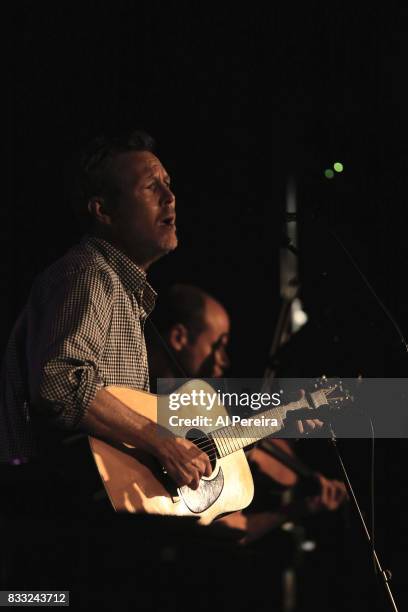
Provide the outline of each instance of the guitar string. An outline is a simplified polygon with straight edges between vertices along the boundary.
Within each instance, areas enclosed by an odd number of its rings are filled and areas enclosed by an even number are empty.
[[[208,439],[198,444],[195,440],[193,441],[196,446],[201,450],[211,449],[212,448],[217,447],[215,440]],[[223,438],[223,440],[235,440],[243,438],[244,439],[255,439],[255,437],[243,436],[232,436],[229,438]],[[256,440],[262,439],[260,437],[256,437]]]
[[[210,460],[216,459],[219,454],[223,452],[224,449],[218,448],[215,439],[208,436],[202,436],[202,437],[191,440],[195,445],[196,447],[205,452],[206,452]],[[242,449],[244,447],[234,448],[228,448],[227,442],[224,442],[225,449],[228,451],[227,454],[231,454],[237,451]],[[220,432],[223,429],[228,429],[228,427],[224,427],[214,431]],[[256,441],[263,438],[268,436],[261,436],[260,438],[256,437]],[[232,435],[231,440],[238,439]],[[245,439],[253,439],[250,437],[245,437]],[[211,454],[206,451],[212,451]],[[221,439],[225,441],[225,438]]]
[[[204,449],[207,442],[209,446],[215,445],[215,440],[210,438],[207,436],[202,436],[202,437],[191,440],[198,448]],[[311,408],[308,402],[304,404],[302,400],[291,402],[291,403],[296,405],[296,408]],[[224,429],[228,429],[228,426],[213,431],[212,433],[220,432]],[[278,412],[281,422],[283,422],[284,418],[282,418],[281,412],[276,408]],[[286,408],[290,405],[288,404],[280,407],[281,409]],[[205,445],[201,447],[201,443]],[[236,436],[232,436],[233,439]],[[274,431],[270,433],[275,433]],[[154,330],[157,332],[157,329]]]
[[[216,440],[207,436],[203,436],[198,438],[191,440],[196,446],[202,450],[205,450],[205,448],[209,448],[215,446],[216,448]],[[228,429],[228,427],[224,427],[214,431],[213,433]],[[251,436],[240,436],[244,438],[251,439]],[[236,435],[229,437],[232,439],[237,439]],[[280,419],[283,423],[283,418],[279,412]],[[271,435],[276,432],[271,431]],[[256,436],[256,439],[260,439],[260,438]]]
[[[202,436],[202,437],[191,440],[200,450],[206,451],[206,449],[213,449],[215,446],[215,458],[217,455],[217,450],[216,440],[207,436]],[[220,432],[224,429],[228,429],[228,427],[224,427],[214,431]],[[236,449],[226,449],[232,451],[230,452],[235,452],[243,447]],[[245,436],[241,436],[247,439],[253,439],[249,436],[247,437]],[[237,439],[236,435],[231,437],[230,439]],[[257,436],[254,438],[257,440],[262,438],[262,435],[260,438]],[[282,416],[280,421],[283,421]]]
[[[201,447],[200,444],[203,443],[210,443],[210,445],[215,444],[215,442],[214,438],[210,438],[209,436],[201,436],[203,437],[196,438],[191,440],[196,446]],[[224,430],[228,430],[229,426],[226,427],[220,428],[212,431],[214,432],[211,433],[219,433],[223,431]],[[283,419],[279,412],[280,419],[283,423]],[[236,438],[235,434],[234,436],[231,436],[231,438]],[[240,437],[247,437],[245,436],[237,436]],[[271,434],[274,433],[272,430]],[[250,437],[249,435],[248,438]]]
[[[192,440],[195,445],[201,450],[204,450],[213,448],[217,448],[216,442],[214,439],[208,438],[201,438],[199,439],[203,441],[201,442],[197,442],[197,440]],[[223,438],[223,440],[228,439],[234,440],[239,438],[239,436],[232,436],[229,438]],[[246,439],[250,439],[249,437],[245,437]],[[258,439],[260,438],[255,438]],[[238,450],[240,449],[235,449]]]
[[[218,449],[214,440],[208,440],[208,444],[202,443],[202,445],[196,444],[199,449],[205,451],[210,461],[216,460],[224,457],[228,455],[243,449],[243,447],[235,448],[231,447],[229,448],[225,443],[225,449]],[[220,454],[225,452],[225,450],[228,452],[224,455],[220,456]]]
[[[218,448],[216,443],[216,439],[208,437],[202,437],[191,441],[195,444],[196,447],[205,452],[206,452],[210,459],[216,459],[218,454],[219,454],[226,450],[228,451],[227,454],[231,454],[243,448],[241,445],[239,448],[228,447],[228,440],[236,440],[240,437],[231,436],[230,438],[221,438],[224,448]],[[268,435],[257,437],[243,436],[241,437],[247,440],[257,441],[272,434],[267,434]],[[213,452],[211,455],[206,451],[212,450]],[[248,445],[252,444],[254,442],[249,442]],[[247,444],[243,445],[247,447]]]
[[[216,459],[218,455],[223,452],[223,449],[217,449],[217,447],[214,440],[208,440],[208,444],[204,443],[198,445],[194,440],[194,444],[201,450],[207,453],[207,454],[210,459]],[[241,445],[237,448],[230,447],[228,448],[225,442],[225,448],[224,453],[227,449],[227,454],[231,454],[243,448]],[[230,439],[235,440],[239,438],[232,438]],[[211,454],[207,451],[213,451]],[[256,438],[257,441],[260,438]],[[248,443],[248,445],[250,444],[252,443]],[[250,438],[245,438],[248,439]]]

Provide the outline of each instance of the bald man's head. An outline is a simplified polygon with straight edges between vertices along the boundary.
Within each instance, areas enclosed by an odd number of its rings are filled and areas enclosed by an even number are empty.
[[[211,296],[199,288],[194,286],[177,284],[173,286],[168,293],[159,300],[155,318],[157,327],[168,343],[178,361],[189,377],[221,377],[230,363],[225,350],[228,343],[230,328],[230,322],[228,314],[223,306]]]

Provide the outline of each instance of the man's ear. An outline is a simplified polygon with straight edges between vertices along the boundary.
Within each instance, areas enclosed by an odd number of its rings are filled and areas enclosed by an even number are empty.
[[[111,225],[112,221],[112,217],[111,213],[106,204],[105,198],[100,197],[96,196],[91,198],[88,202],[88,211],[92,218],[96,221],[102,225]]]
[[[180,351],[187,345],[188,341],[188,331],[186,327],[180,323],[176,323],[178,324],[173,325],[169,332],[168,337],[168,341],[171,348],[176,352]]]

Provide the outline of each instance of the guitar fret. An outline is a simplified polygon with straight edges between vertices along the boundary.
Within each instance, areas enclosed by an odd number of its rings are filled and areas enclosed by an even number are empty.
[[[288,411],[303,408],[311,408],[305,397],[301,399],[283,406],[273,408],[263,412],[259,415],[265,418],[276,419],[278,424],[275,426],[268,426],[264,425],[260,426],[251,425],[247,427],[240,424],[240,423],[233,426],[226,426],[215,431],[211,434],[215,441],[220,457],[224,457],[237,451],[253,444],[279,431],[283,426],[283,422]]]
[[[286,417],[287,412],[301,408],[311,408],[306,398],[301,398],[300,400],[262,412],[260,416],[266,419],[276,419],[278,425],[274,426],[263,425],[259,426],[252,425],[244,426],[239,423],[233,426],[226,426],[214,431],[211,435],[215,442],[218,453],[221,458],[226,456],[251,445],[279,431],[283,426],[283,422]],[[315,396],[321,401],[322,392],[311,393],[313,403],[317,403]]]
[[[228,453],[225,444],[224,438],[222,438],[219,434],[220,430],[217,430],[212,433],[212,436],[215,441],[220,457],[223,457],[228,455]]]

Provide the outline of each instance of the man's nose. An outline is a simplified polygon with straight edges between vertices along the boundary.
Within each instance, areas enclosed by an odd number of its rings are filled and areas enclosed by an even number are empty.
[[[172,205],[175,206],[175,196],[170,187],[164,184],[163,186],[162,184],[162,196],[161,200],[163,205],[168,205],[168,206]]]
[[[228,356],[227,352],[225,348],[221,348],[217,353],[217,359],[218,365],[224,369],[227,369],[230,365],[230,360]]]

